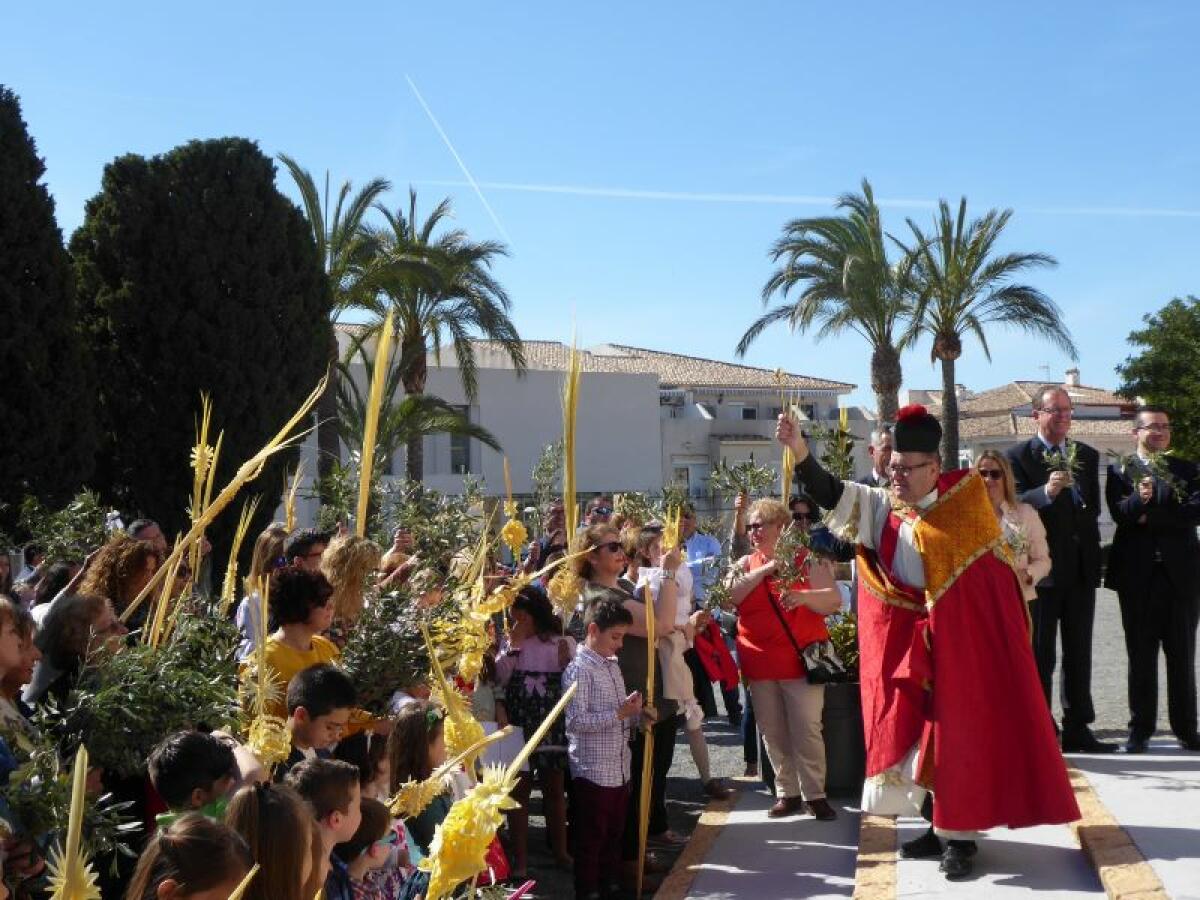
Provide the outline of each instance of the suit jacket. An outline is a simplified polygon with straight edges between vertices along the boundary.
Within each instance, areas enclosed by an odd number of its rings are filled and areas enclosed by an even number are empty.
[[[1164,460],[1175,486],[1155,476],[1139,460],[1127,465],[1109,465],[1105,497],[1117,527],[1112,546],[1105,584],[1119,591],[1133,591],[1149,585],[1155,561],[1160,561],[1166,568],[1172,583],[1185,596],[1194,598],[1200,590],[1200,543],[1195,530],[1200,521],[1200,470],[1195,463],[1166,456]],[[1146,476],[1154,477],[1154,493],[1149,503],[1142,503],[1137,487],[1139,482]]]
[[[856,483],[871,487],[886,486],[880,484],[875,480],[873,470],[866,475],[856,480]]]
[[[1013,470],[1018,498],[1038,510],[1045,529],[1052,563],[1051,574],[1040,586],[1066,588],[1079,586],[1096,588],[1100,583],[1100,549],[1098,519],[1100,513],[1099,454],[1094,448],[1076,441],[1076,455],[1075,490],[1064,489],[1050,502],[1044,490],[1050,474],[1044,462],[1044,447],[1040,439],[1036,436],[1009,449],[1004,453]]]

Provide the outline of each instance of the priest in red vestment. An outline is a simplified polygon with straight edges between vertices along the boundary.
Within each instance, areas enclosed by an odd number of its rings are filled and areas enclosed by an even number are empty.
[[[882,815],[916,815],[933,796],[930,832],[902,847],[906,856],[942,856],[941,868],[951,880],[971,874],[978,833],[997,826],[1014,828],[1074,821],[1080,816],[1041,688],[1031,645],[1028,615],[1010,553],[980,477],[970,469],[942,473],[938,451],[942,428],[922,406],[901,409],[894,431],[894,452],[889,465],[890,489],[836,480],[810,455],[804,437],[791,419],[781,416],[776,437],[795,454],[798,478],[820,506],[832,510],[826,521],[836,531],[858,543],[858,605],[861,690],[867,754],[863,810]]]

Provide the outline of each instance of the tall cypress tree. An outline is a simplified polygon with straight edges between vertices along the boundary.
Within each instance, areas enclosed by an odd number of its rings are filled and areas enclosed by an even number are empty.
[[[212,438],[223,428],[224,442],[216,479],[219,486],[272,435],[311,390],[325,369],[329,339],[330,292],[309,228],[300,211],[276,188],[274,163],[248,139],[228,138],[187,143],[159,157],[123,156],[106,166],[100,193],[87,203],[85,220],[71,242],[83,315],[101,378],[98,390],[103,429],[98,475],[101,485],[128,510],[157,518],[168,534],[187,529],[185,508],[192,488],[189,461],[201,391],[211,394],[214,406]],[[279,497],[285,460],[277,457],[249,490],[265,494],[255,529],[266,523]],[[230,535],[237,512],[221,517],[210,535],[218,546]]]
[[[70,263],[55,216],[54,202],[41,180],[46,169],[22,116],[19,100],[12,91],[0,85],[0,311],[0,420],[3,430],[0,451],[0,522],[11,527],[22,496],[30,493],[51,504],[64,500],[91,475],[95,455],[94,399],[84,347],[78,332]]]

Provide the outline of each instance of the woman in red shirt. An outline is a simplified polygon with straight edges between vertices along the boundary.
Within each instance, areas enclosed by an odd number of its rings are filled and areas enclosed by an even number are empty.
[[[737,646],[739,660],[770,760],[775,770],[778,799],[767,815],[775,818],[807,810],[823,821],[837,816],[825,798],[825,758],[822,725],[824,686],[809,684],[795,648],[829,638],[824,617],[840,609],[841,599],[829,565],[813,559],[801,579],[791,586],[781,586],[774,576],[776,546],[784,528],[792,522],[787,507],[776,499],[760,499],[750,507],[747,528],[754,551],[736,562],[730,598],[738,613]],[[785,621],[794,643],[783,629]]]

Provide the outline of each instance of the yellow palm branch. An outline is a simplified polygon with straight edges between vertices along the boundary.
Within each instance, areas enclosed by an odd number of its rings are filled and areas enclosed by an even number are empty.
[[[81,839],[88,767],[88,754],[85,746],[81,745],[76,754],[72,775],[73,783],[65,850],[60,844],[52,853],[47,865],[52,900],[102,900],[97,884],[97,878],[81,846]]]
[[[364,423],[360,460],[359,490],[356,515],[355,531],[358,537],[365,537],[376,441],[384,387],[387,377],[387,368],[393,336],[394,320],[393,310],[389,309],[377,340],[373,371]]]
[[[122,621],[127,621],[165,577],[168,568],[202,536],[206,527],[230,504],[245,484],[257,478],[268,459],[273,455],[299,442],[311,429],[292,434],[296,427],[311,411],[325,389],[328,376],[322,378],[312,392],[282,427],[263,447],[240,466],[232,479],[204,511],[172,553],[134,600],[127,606],[121,616]]]

